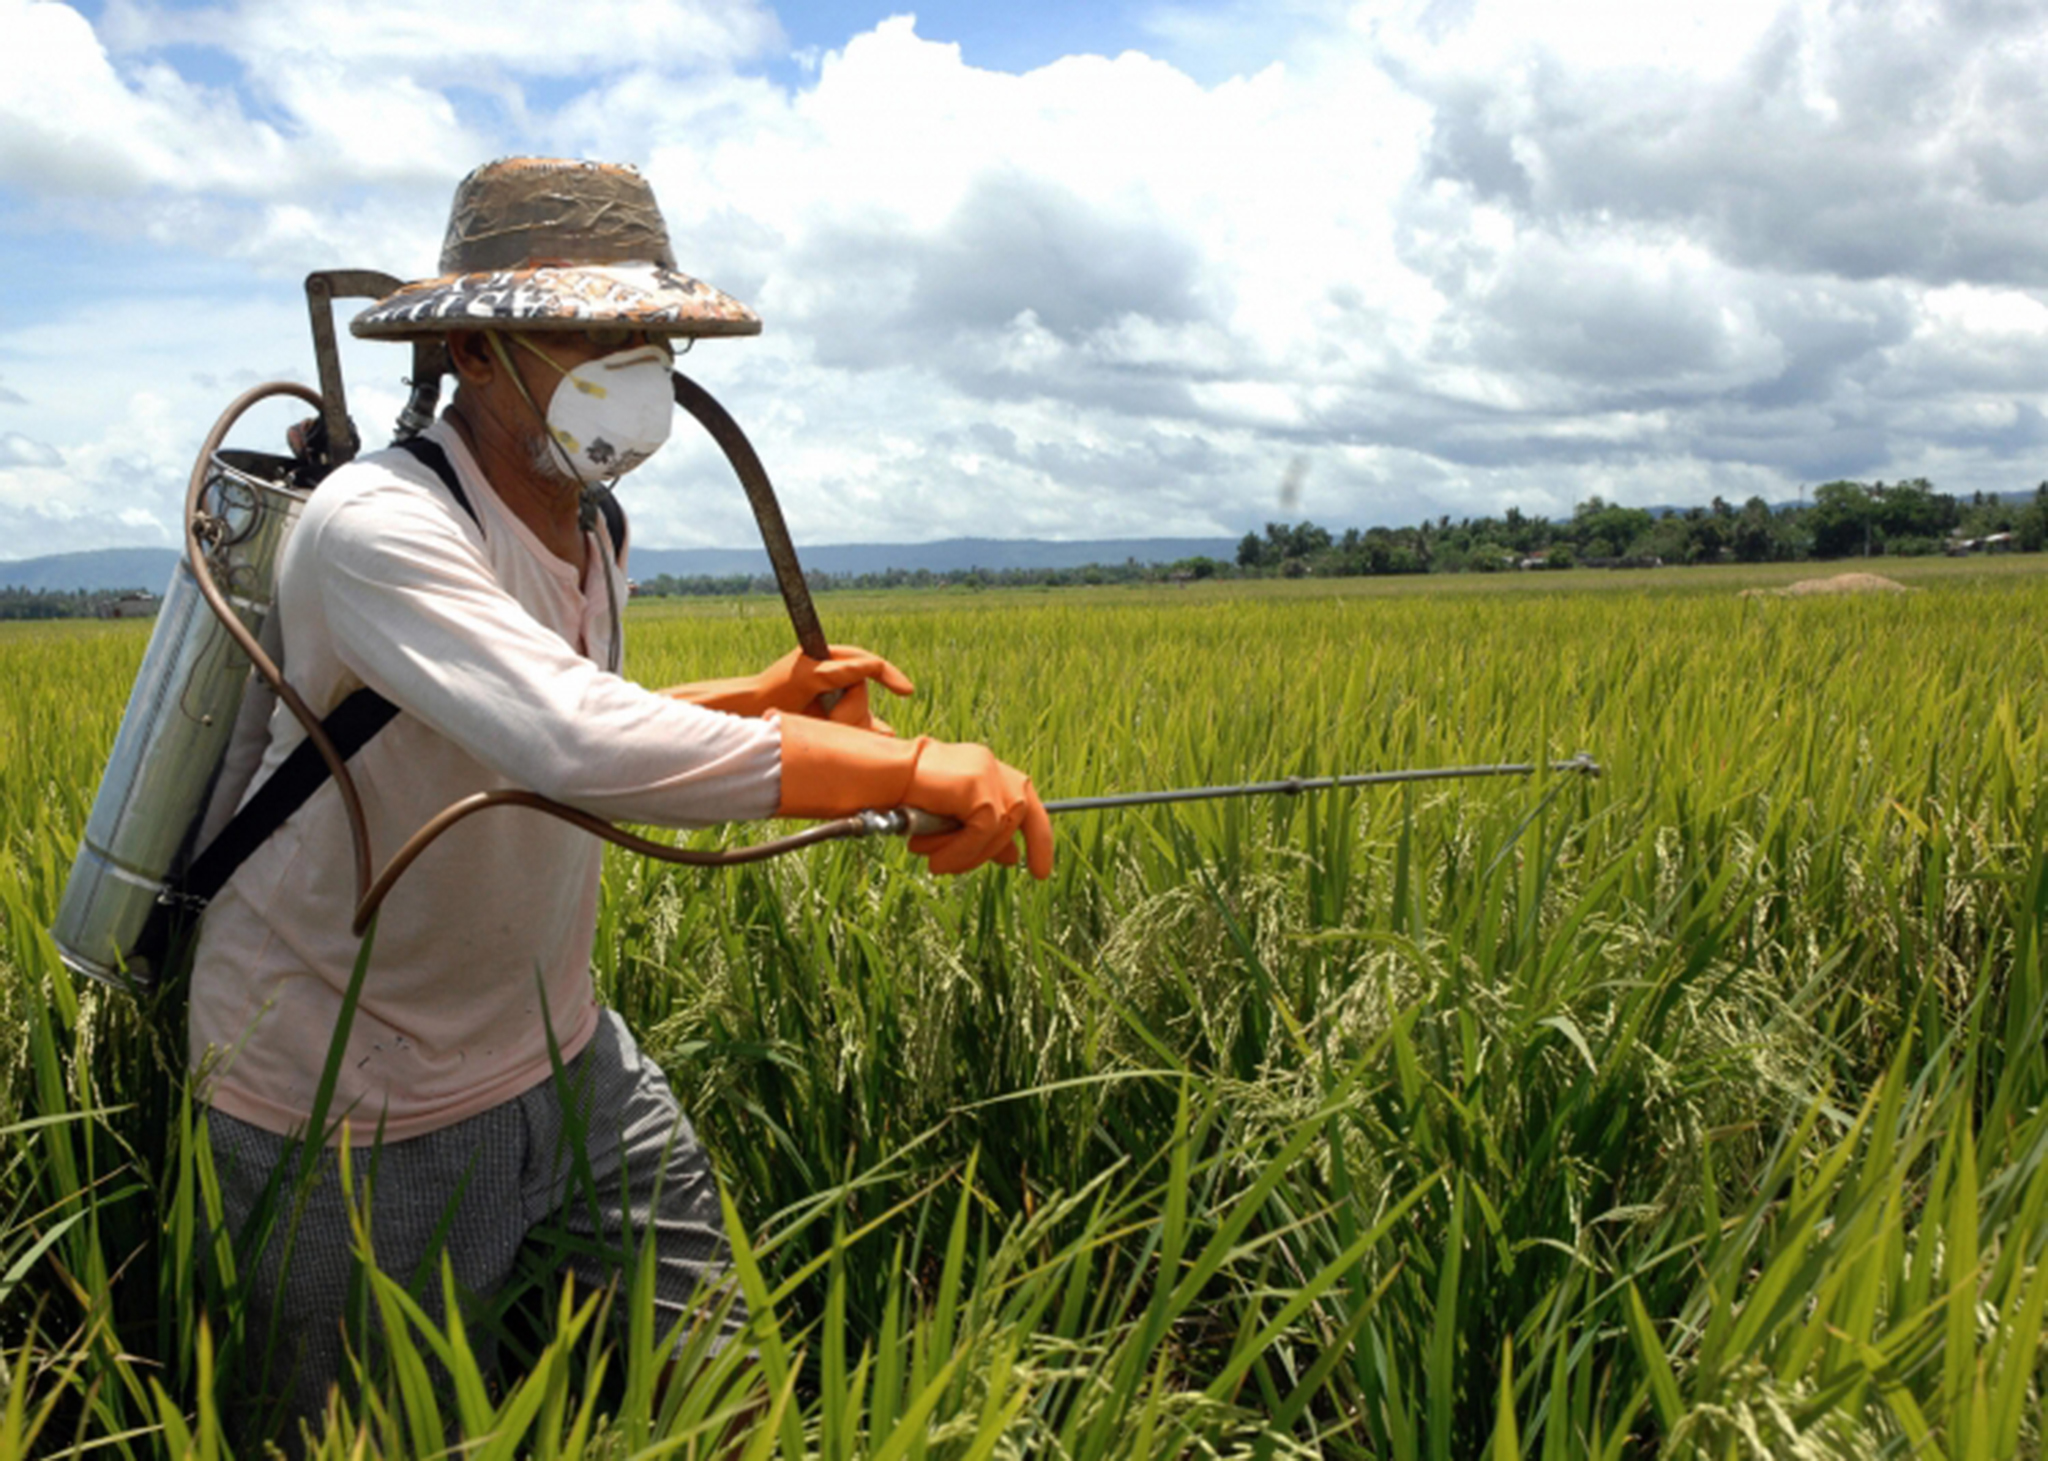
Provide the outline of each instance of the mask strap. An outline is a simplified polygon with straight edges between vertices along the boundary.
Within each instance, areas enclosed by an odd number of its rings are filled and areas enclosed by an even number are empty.
[[[486,336],[503,367],[513,380],[518,392],[538,419],[545,421],[545,416],[531,395],[523,378],[515,368],[500,331],[489,331]],[[544,353],[516,334],[514,339],[540,358],[560,371],[561,367]]]
[[[606,548],[608,535],[598,535],[599,571],[604,577],[610,623],[610,671],[616,675],[621,667],[623,646],[615,571],[618,565]],[[544,432],[573,480],[578,477],[573,462],[534,401],[503,343],[499,331],[485,332],[496,354],[535,416],[541,419]],[[595,535],[600,515],[595,484],[583,484],[579,492],[579,531]],[[589,386],[516,332],[513,339],[580,386],[603,394],[602,388]]]
[[[530,353],[552,366],[560,373],[565,375],[569,372],[551,357],[541,350],[524,334],[514,333],[512,337],[514,343],[525,349]]]
[[[514,341],[554,369],[579,390],[586,394],[602,398],[609,394],[604,386],[595,380],[580,374],[581,366],[574,370],[562,366],[523,334],[513,334]],[[674,358],[673,349],[658,341],[650,341],[645,345],[616,352],[610,356],[601,356],[587,364],[602,364],[622,354],[639,355],[642,350],[653,350],[671,366]]]
[[[555,369],[558,373],[566,378],[574,374],[571,370],[562,366],[550,356],[541,350],[521,333],[513,335],[514,341],[536,357]]]
[[[531,394],[522,376],[514,367],[512,359],[503,342],[501,331],[486,331],[486,336],[503,367],[513,380],[518,391],[541,426],[544,435],[557,454],[568,477],[573,481],[582,482],[573,460]],[[566,377],[571,373],[515,332],[513,339],[554,367]],[[590,509],[585,503],[585,516]]]

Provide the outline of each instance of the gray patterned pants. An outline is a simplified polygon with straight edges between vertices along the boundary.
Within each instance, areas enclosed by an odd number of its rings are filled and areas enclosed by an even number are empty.
[[[640,1241],[654,1243],[657,1331],[663,1331],[714,1296],[729,1262],[715,1179],[658,1066],[645,1058],[616,1014],[606,1011],[591,1042],[552,1080],[476,1117],[417,1138],[351,1150],[351,1183],[358,1208],[369,1196],[370,1232],[378,1268],[405,1283],[437,1323],[442,1317],[441,1257],[452,1267],[477,1357],[488,1366],[497,1354],[493,1302],[522,1270],[543,1279],[551,1306],[565,1270],[574,1274],[578,1293],[590,1293],[618,1277]],[[228,1232],[235,1233],[246,1292],[244,1356],[234,1428],[246,1441],[282,1422],[285,1444],[294,1450],[300,1417],[318,1426],[331,1385],[348,1380],[344,1340],[359,1353],[376,1354],[378,1320],[357,1264],[333,1148],[321,1153],[309,1196],[294,1220],[297,1143],[211,1110],[207,1123],[222,1188]],[[269,1236],[254,1256],[242,1249],[254,1236],[249,1219],[270,1209]],[[737,1301],[722,1311],[720,1343],[738,1331],[746,1313]],[[579,1155],[572,1134],[577,1124],[588,1132]]]

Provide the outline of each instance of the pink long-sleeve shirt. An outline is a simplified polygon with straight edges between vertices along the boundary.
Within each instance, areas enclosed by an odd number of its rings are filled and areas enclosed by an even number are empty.
[[[473,792],[522,787],[609,819],[687,827],[773,815],[779,795],[780,738],[775,722],[724,715],[657,695],[612,673],[612,626],[606,579],[624,604],[623,574],[594,536],[584,575],[551,554],[494,494],[456,432],[439,422],[426,434],[446,451],[482,524],[471,521],[429,469],[404,452],[382,451],[343,468],[319,486],[282,554],[278,608],[287,676],[318,715],[367,684],[401,710],[352,760],[377,867],[440,808]],[[426,850],[383,905],[329,1120],[350,1113],[355,1140],[402,1140],[468,1118],[547,1079],[549,1029],[566,1059],[589,1039],[598,1016],[590,970],[601,859],[600,841],[556,819],[522,808],[492,808],[461,823]],[[227,1113],[281,1134],[305,1127],[361,941],[349,932],[355,894],[350,834],[338,790],[328,782],[245,862],[208,909],[195,959],[189,1022],[190,1055],[205,1099]],[[304,737],[282,706],[273,717],[258,785]]]

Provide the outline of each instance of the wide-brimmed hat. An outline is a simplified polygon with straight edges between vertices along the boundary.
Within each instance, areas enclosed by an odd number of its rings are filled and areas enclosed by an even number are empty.
[[[626,327],[664,336],[752,335],[761,329],[760,319],[738,300],[678,270],[663,218],[646,178],[630,166],[541,158],[509,158],[484,165],[465,178],[456,191],[437,276],[408,284],[355,317],[350,328],[357,337],[397,339],[458,329],[561,330]]]

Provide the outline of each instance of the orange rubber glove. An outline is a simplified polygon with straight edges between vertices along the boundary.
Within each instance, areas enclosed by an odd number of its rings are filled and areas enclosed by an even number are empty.
[[[1027,776],[997,759],[984,745],[940,742],[925,736],[906,741],[879,737],[825,721],[782,715],[781,793],[777,816],[819,819],[845,816],[865,809],[888,810],[908,805],[960,823],[959,830],[913,837],[908,844],[937,873],[963,873],[990,860],[1009,866],[1018,862],[1017,835],[1023,834],[1027,867],[1036,878],[1048,878],[1054,861],[1051,821]]]
[[[871,713],[867,684],[874,679],[900,698],[912,694],[914,686],[904,673],[884,658],[854,646],[831,645],[829,659],[820,662],[797,649],[754,676],[691,683],[664,689],[661,694],[712,709],[755,718],[771,711],[829,719],[847,725],[892,734],[890,727]],[[843,692],[828,711],[820,701],[831,692]]]

